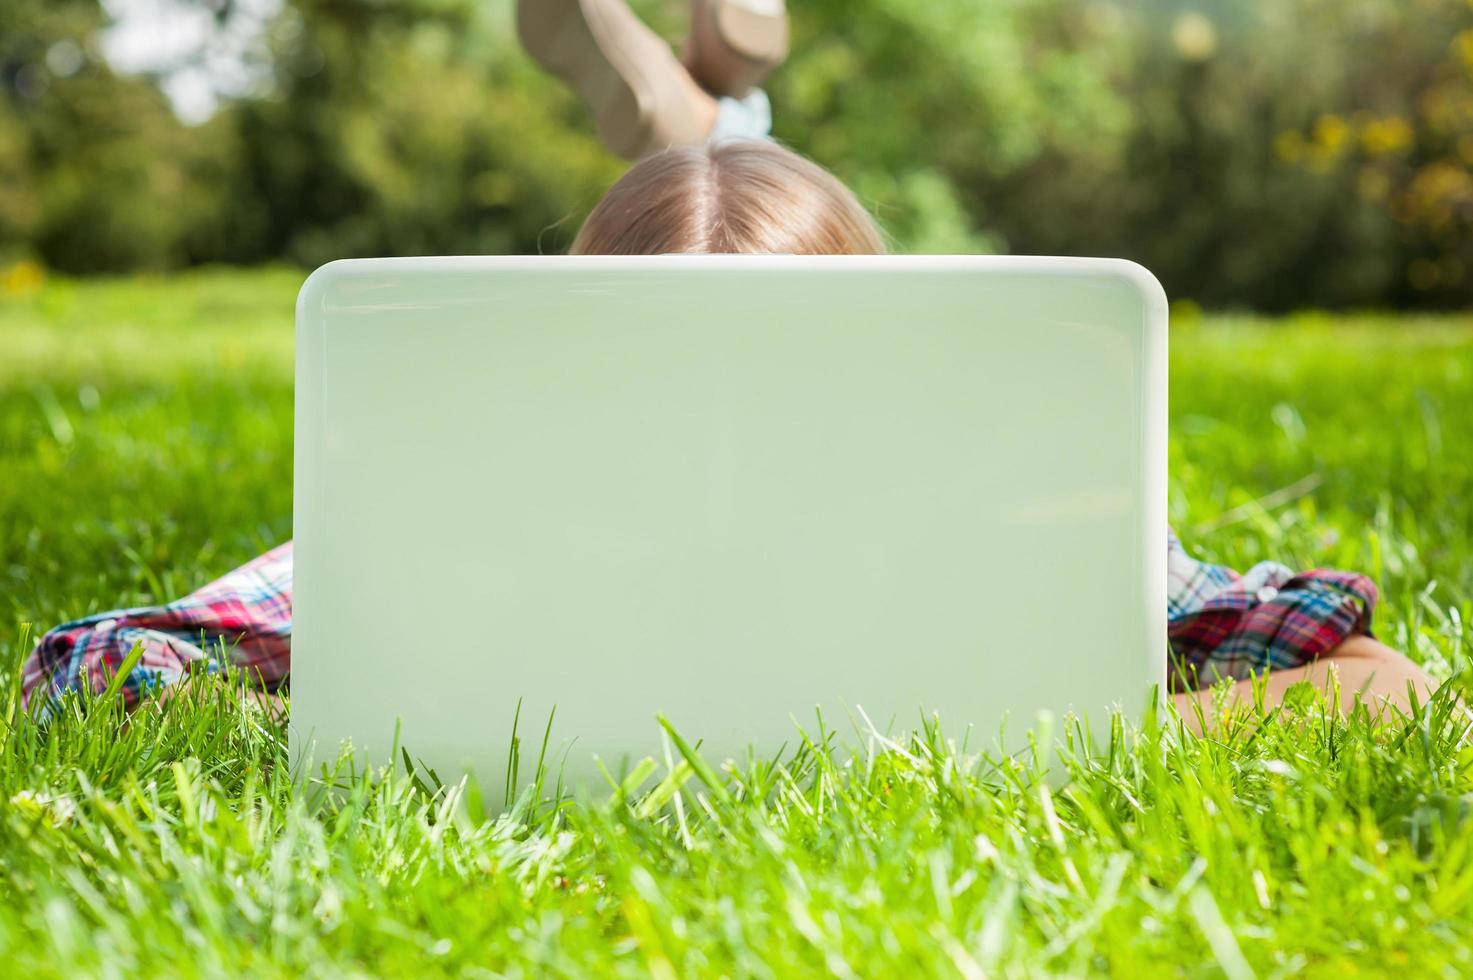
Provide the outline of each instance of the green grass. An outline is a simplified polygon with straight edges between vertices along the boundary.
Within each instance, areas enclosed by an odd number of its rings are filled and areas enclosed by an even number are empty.
[[[1468,975],[1473,964],[1473,748],[1450,698],[1390,725],[1331,719],[1316,705],[1242,718],[1211,740],[1192,739],[1169,717],[1122,728],[1106,751],[1052,758],[1068,778],[1040,781],[1041,758],[995,759],[959,750],[936,732],[856,743],[852,757],[808,749],[782,766],[694,769],[651,718],[646,780],[592,804],[560,804],[532,787],[500,818],[501,790],[426,786],[422,778],[351,779],[332,797],[294,784],[281,724],[217,684],[124,721],[114,703],[75,704],[45,732],[17,712],[15,672],[26,648],[21,627],[182,593],[290,534],[291,305],[299,274],[279,271],[80,284],[56,281],[34,296],[0,299],[0,657],[0,955],[8,974],[617,974],[661,976],[1163,974]],[[1217,319],[1178,324],[1173,335],[1172,521],[1204,553],[1243,565],[1265,557],[1367,569],[1385,588],[1378,632],[1447,677],[1473,653],[1473,320],[1309,319],[1277,323]]]

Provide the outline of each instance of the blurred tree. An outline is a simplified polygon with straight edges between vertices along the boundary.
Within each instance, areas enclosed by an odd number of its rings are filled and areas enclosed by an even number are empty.
[[[772,82],[779,136],[838,171],[876,210],[902,249],[914,251],[992,251],[1009,245],[993,219],[995,203],[987,189],[998,180],[1027,171],[1051,155],[1108,154],[1119,145],[1130,124],[1130,106],[1109,84],[1121,50],[1110,42],[1108,21],[1085,15],[1080,3],[1046,0],[982,3],[970,0],[815,0],[794,6],[794,56]]]
[[[794,56],[770,82],[779,138],[837,171],[879,215],[899,250],[1120,254],[1150,265],[1173,294],[1216,306],[1463,304],[1473,298],[1473,3],[1455,0],[793,0]],[[281,258],[304,264],[363,254],[559,251],[622,165],[595,143],[586,110],[518,50],[511,0],[286,0],[248,51],[261,86],[235,94],[205,126],[185,127],[168,110],[154,78],[120,78],[99,58],[94,37],[107,20],[97,0],[0,0],[0,252],[35,252],[52,266],[80,271]],[[685,29],[686,0],[633,0],[637,11],[673,39]],[[223,31],[241,32],[238,0],[180,0],[212,11]]]
[[[1359,48],[1378,65],[1373,78],[1356,79],[1307,127],[1280,132],[1274,145],[1280,161],[1332,181],[1392,223],[1393,250],[1382,269],[1392,302],[1467,302],[1473,288],[1473,5],[1463,0],[1421,0],[1412,5],[1387,5],[1360,31]],[[1389,76],[1398,84],[1375,84]]]
[[[182,126],[155,85],[148,79],[118,77],[98,54],[94,37],[107,18],[96,0],[6,0],[0,7],[0,175],[0,252],[34,252],[51,266],[72,271],[104,271],[175,265],[193,259],[186,243],[193,223],[221,219],[221,196],[193,183],[190,170],[199,159],[218,155],[219,148]]]
[[[29,135],[8,103],[0,101],[0,260],[4,260],[7,252],[18,254],[27,250],[34,238],[42,216],[40,204],[35,193],[31,171]]]
[[[581,215],[619,172],[619,165],[596,144],[564,89],[541,77],[515,45],[509,1],[486,5],[467,0],[294,0],[269,28],[273,86],[266,97],[236,104],[227,113],[238,134],[249,192],[256,201],[227,255],[236,259],[278,254],[308,264],[351,255],[557,250],[572,239],[567,219]]]

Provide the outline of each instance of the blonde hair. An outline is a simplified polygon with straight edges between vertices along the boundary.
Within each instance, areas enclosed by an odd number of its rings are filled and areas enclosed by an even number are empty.
[[[695,147],[675,147],[648,157],[634,166],[610,189],[585,222],[570,251],[580,255],[647,255],[671,253],[883,254],[887,247],[874,221],[845,186],[824,168],[772,142],[738,139]]]

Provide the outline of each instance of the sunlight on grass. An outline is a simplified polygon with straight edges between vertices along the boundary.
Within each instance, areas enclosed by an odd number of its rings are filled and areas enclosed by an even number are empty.
[[[952,732],[795,731],[783,758],[721,766],[652,717],[648,756],[592,801],[558,799],[556,773],[538,772],[536,745],[522,744],[516,786],[441,785],[430,773],[294,772],[282,720],[226,683],[204,680],[125,719],[115,701],[71,697],[45,726],[20,711],[17,670],[30,642],[23,626],[185,592],[291,533],[291,308],[300,273],[273,270],[83,284],[58,282],[0,310],[0,846],[0,958],[16,975],[94,974],[821,975],[1079,975],[1468,974],[1473,968],[1473,751],[1453,684],[1407,719],[1331,718],[1311,691],[1280,711],[1238,713],[1209,740],[1188,736],[1173,716],[1118,721],[1108,742],[1087,751],[1067,724],[1046,781],[1034,756],[979,752]],[[1173,332],[1172,519],[1190,546],[1241,566],[1263,558],[1365,569],[1384,587],[1376,631],[1448,678],[1473,655],[1473,320],[1305,317],[1283,323],[1211,318]]]

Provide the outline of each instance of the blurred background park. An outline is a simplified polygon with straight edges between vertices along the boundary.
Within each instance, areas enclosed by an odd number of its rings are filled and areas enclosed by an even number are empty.
[[[1473,13],[1471,0],[793,0],[794,56],[770,82],[778,137],[836,171],[878,215],[900,251],[1094,254],[1132,257],[1154,269],[1174,298],[1214,309],[1450,308],[1473,300]],[[0,4],[0,267],[12,292],[45,275],[158,271],[209,263],[315,265],[334,258],[371,255],[563,252],[584,215],[624,165],[597,145],[584,109],[518,49],[511,0],[3,0]],[[635,0],[636,9],[678,41],[687,12],[681,0]]]

